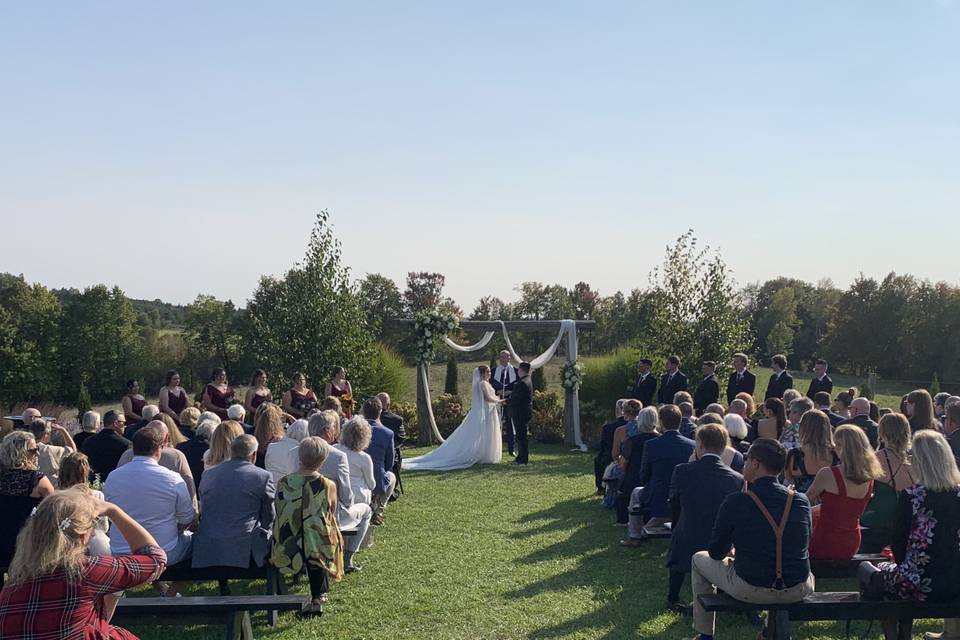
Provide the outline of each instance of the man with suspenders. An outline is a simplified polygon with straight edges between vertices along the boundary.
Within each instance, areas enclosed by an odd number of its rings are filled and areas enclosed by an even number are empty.
[[[707,550],[696,553],[692,561],[692,583],[694,599],[694,626],[700,640],[713,640],[715,614],[705,611],[699,602],[699,596],[715,592],[715,586],[737,599],[759,604],[773,604],[798,602],[814,591],[814,578],[809,569],[808,545],[811,531],[811,515],[809,502],[804,494],[796,493],[776,481],[786,463],[786,450],[777,440],[758,438],[751,446],[745,458],[743,475],[748,484],[743,491],[729,495],[720,507]],[[727,557],[733,547],[736,557]]]

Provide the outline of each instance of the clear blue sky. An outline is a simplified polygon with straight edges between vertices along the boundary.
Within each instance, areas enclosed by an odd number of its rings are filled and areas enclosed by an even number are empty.
[[[186,302],[202,291],[244,303],[261,274],[281,273],[302,255],[315,210],[329,208],[353,273],[381,272],[402,282],[408,270],[445,272],[448,292],[467,310],[487,292],[511,300],[515,284],[529,279],[571,285],[583,279],[605,294],[645,285],[666,244],[692,226],[703,242],[722,249],[741,284],[780,275],[848,284],[859,271],[880,276],[891,270],[957,281],[956,239],[960,236],[960,1],[946,0],[834,2],[710,2],[254,3],[9,2],[0,7],[0,135],[0,268],[55,287],[118,283],[130,296]]]

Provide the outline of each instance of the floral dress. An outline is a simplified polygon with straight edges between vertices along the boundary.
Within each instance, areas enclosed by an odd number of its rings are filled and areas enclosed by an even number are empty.
[[[335,511],[330,509],[329,492],[334,484],[322,476],[307,476],[297,472],[281,478],[278,486],[276,501],[276,517],[274,525],[271,564],[285,575],[297,575],[309,568],[324,569],[334,581],[339,581],[344,574],[343,539],[337,525]]]
[[[892,548],[896,562],[885,562],[877,566],[883,573],[885,590],[892,599],[939,602],[953,600],[960,597],[960,581],[956,580],[960,572],[960,487],[944,492],[933,492],[921,485],[912,485],[900,493],[893,527]]]

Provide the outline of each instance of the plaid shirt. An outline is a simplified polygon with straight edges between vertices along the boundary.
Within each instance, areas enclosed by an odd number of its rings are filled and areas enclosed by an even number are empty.
[[[136,640],[135,636],[122,629],[110,626],[103,618],[103,596],[153,580],[166,566],[166,554],[160,547],[148,546],[139,550],[136,555],[94,557],[87,561],[78,579],[68,580],[63,569],[38,577],[28,583],[15,585],[8,583],[0,593],[0,638],[7,640],[99,640],[103,639],[124,640]]]

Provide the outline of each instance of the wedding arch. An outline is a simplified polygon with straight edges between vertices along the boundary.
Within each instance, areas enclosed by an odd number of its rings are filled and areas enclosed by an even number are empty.
[[[502,321],[463,320],[458,322],[454,316],[437,310],[421,312],[414,320],[400,320],[404,324],[414,324],[417,335],[417,388],[416,399],[419,430],[419,444],[424,445],[443,442],[434,418],[428,380],[429,366],[434,354],[435,339],[440,338],[447,347],[462,353],[476,352],[485,348],[497,332],[501,333],[513,364],[517,365],[524,360],[516,352],[509,337],[509,330],[528,331],[559,331],[556,339],[542,354],[528,361],[534,369],[541,368],[554,357],[566,337],[566,360],[561,373],[561,382],[564,389],[564,422],[565,443],[582,451],[588,450],[581,438],[580,421],[579,390],[581,370],[578,361],[578,331],[595,329],[595,320],[524,320]],[[486,332],[479,341],[471,345],[460,345],[449,338],[448,334],[458,327],[465,330]]]

